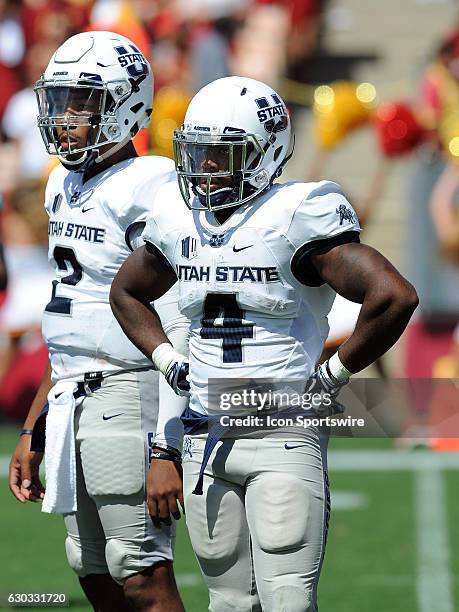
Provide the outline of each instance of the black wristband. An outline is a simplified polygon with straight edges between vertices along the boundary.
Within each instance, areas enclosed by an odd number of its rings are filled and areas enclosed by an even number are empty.
[[[181,454],[180,450],[166,444],[157,443],[153,443],[152,448],[153,449],[157,449],[161,451],[167,452],[176,457],[180,460],[181,458]]]
[[[33,429],[25,428],[23,428],[20,433],[19,435],[20,437],[24,435],[32,435],[33,431]]]
[[[181,458],[166,451],[159,450],[157,451],[153,451],[151,454],[151,459],[158,459],[170,461],[177,463],[181,463]]]

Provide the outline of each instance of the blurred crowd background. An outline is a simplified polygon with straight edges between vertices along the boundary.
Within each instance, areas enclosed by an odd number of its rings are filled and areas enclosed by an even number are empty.
[[[151,129],[142,131],[134,141],[139,154],[153,153],[172,157],[172,133],[181,123],[189,100],[206,82],[235,73],[263,80],[279,90],[290,109],[296,134],[296,152],[285,173],[288,180],[332,179],[342,184],[358,213],[364,230],[363,240],[381,250],[410,278],[420,294],[420,306],[404,337],[384,360],[365,375],[416,378],[459,378],[459,7],[454,0],[387,0],[383,3],[349,0],[0,0],[0,422],[23,420],[46,365],[47,353],[40,336],[41,312],[50,297],[52,275],[47,262],[47,218],[43,208],[44,185],[52,166],[36,126],[36,105],[33,87],[56,48],[70,35],[89,29],[111,30],[131,38],[150,61],[156,78]],[[338,298],[330,317],[331,329],[327,349],[332,350],[352,332],[359,307]]]

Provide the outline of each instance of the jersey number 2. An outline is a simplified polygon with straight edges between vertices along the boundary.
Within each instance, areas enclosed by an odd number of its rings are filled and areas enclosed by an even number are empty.
[[[54,280],[52,283],[53,286],[51,299],[45,308],[46,312],[71,315],[71,305],[72,299],[58,296],[56,294],[59,283],[74,286],[82,279],[83,274],[83,270],[76,258],[75,252],[71,248],[59,246],[55,246],[53,256],[57,264],[59,271],[70,273],[60,279],[60,281]]]
[[[204,305],[204,312],[200,334],[202,339],[222,339],[223,359],[223,363],[242,363],[242,340],[245,338],[253,338],[254,334],[254,323],[243,323],[243,317],[244,313],[238,305],[235,294],[217,294],[209,293],[206,297]]]

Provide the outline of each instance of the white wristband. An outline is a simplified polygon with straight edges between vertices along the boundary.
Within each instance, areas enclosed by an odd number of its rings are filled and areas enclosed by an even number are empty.
[[[332,375],[334,379],[341,383],[346,383],[349,379],[352,374],[342,363],[338,355],[338,351],[329,358],[328,363],[328,372]]]
[[[157,347],[153,352],[151,358],[154,364],[159,371],[165,375],[167,372],[171,364],[176,361],[180,361],[184,357],[175,350],[171,344],[166,342],[157,346]]]

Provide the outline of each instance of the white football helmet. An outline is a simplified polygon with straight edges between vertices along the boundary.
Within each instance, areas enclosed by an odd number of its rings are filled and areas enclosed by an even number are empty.
[[[215,210],[236,206],[248,202],[271,185],[281,172],[290,157],[291,125],[289,114],[282,99],[271,87],[254,79],[243,77],[227,77],[215,81],[202,88],[190,102],[182,128],[174,132],[174,156],[181,193],[187,205],[191,208]],[[231,181],[221,179],[232,176]]]
[[[53,55],[44,73],[35,86],[39,110],[38,125],[48,153],[58,156],[62,163],[74,170],[82,170],[93,162],[98,163],[121,148],[142,128],[148,126],[152,109],[153,87],[153,77],[150,65],[138,48],[128,39],[115,33],[103,31],[91,31],[74,35],[61,45]],[[71,137],[71,129],[80,126],[91,127],[85,146],[78,145]],[[111,143],[118,143],[100,153],[100,147]],[[62,138],[67,141],[62,147]],[[80,153],[79,157],[75,161],[75,155]]]

